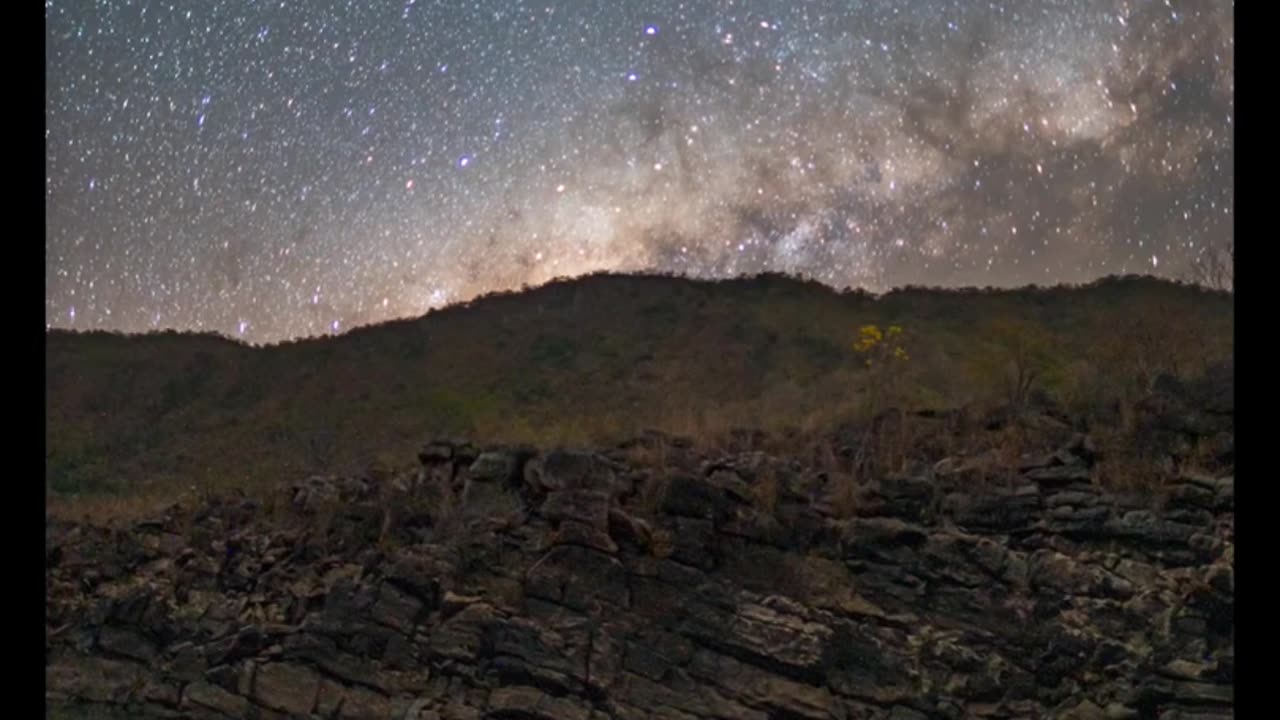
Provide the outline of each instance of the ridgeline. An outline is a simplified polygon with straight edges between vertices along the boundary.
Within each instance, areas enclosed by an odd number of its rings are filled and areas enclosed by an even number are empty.
[[[1229,294],[1143,277],[1108,278],[1086,286],[1000,290],[901,289],[878,297],[775,275],[724,281],[702,281],[661,276],[597,275],[486,297],[420,317],[356,329],[343,335],[254,348],[219,336],[167,332],[135,336],[53,330],[46,334],[46,483],[53,505],[172,497],[195,490],[254,490],[314,473],[358,472],[399,462],[430,436],[463,436],[484,443],[607,444],[654,429],[713,447],[740,428],[833,444],[887,409],[1002,411],[1035,403],[1074,425],[1131,434],[1142,407],[1164,383],[1192,382],[1214,367],[1229,367],[1233,351],[1234,299]],[[855,348],[861,327],[901,328],[902,361],[885,370]]]

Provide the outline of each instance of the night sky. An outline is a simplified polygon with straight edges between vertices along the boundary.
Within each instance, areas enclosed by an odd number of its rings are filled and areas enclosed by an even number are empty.
[[[665,271],[710,278],[776,270],[878,291],[901,285],[1012,285],[1081,282],[1116,273],[1180,274],[1207,249],[1233,240],[1233,5],[1220,0],[1042,1],[695,0],[644,2],[612,0],[194,1],[46,0],[46,320],[53,327],[140,331],[168,328],[214,331],[256,343],[346,330],[495,291],[596,271]]]

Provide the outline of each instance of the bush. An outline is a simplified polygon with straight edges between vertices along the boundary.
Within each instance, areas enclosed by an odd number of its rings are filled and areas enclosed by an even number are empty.
[[[854,349],[863,359],[863,363],[867,370],[864,391],[868,402],[867,408],[872,416],[879,414],[882,410],[895,405],[901,401],[902,383],[905,366],[910,357],[906,349],[904,331],[900,326],[889,326],[884,332],[877,325],[871,324],[860,328],[858,340],[854,344]]]

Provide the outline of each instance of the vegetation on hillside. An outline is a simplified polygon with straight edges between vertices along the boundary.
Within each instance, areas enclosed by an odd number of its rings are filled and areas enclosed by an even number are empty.
[[[1087,286],[996,290],[901,289],[878,297],[774,275],[714,282],[659,276],[597,275],[484,298],[407,320],[354,330],[344,335],[254,348],[217,336],[165,332],[140,336],[52,331],[47,334],[46,484],[53,496],[135,497],[201,489],[253,488],[315,472],[342,472],[404,462],[429,435],[466,435],[478,441],[547,444],[613,442],[653,429],[712,442],[736,427],[807,437],[866,422],[888,409],[1002,408],[1013,411],[1051,405],[1078,424],[1132,431],[1135,410],[1162,377],[1189,379],[1233,356],[1233,298],[1230,294],[1148,278],[1110,278]]]

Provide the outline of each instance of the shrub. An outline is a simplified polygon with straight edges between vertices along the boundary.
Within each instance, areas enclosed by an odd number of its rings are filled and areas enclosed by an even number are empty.
[[[1012,411],[1019,414],[1025,407],[1033,392],[1046,377],[1051,375],[1061,367],[1061,351],[1054,337],[1041,326],[1019,318],[1003,316],[989,322],[985,334],[991,347],[980,361],[992,376],[999,378],[1005,400]]]
[[[905,346],[904,330],[898,326],[890,326],[883,332],[878,325],[872,324],[861,327],[853,349],[861,356],[867,369],[865,391],[868,402],[868,409],[873,416],[901,400],[902,382],[906,363],[910,358]]]

